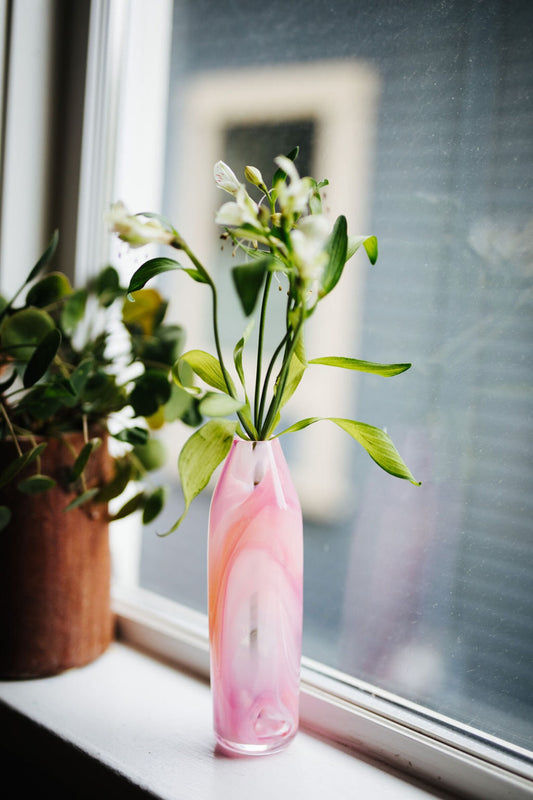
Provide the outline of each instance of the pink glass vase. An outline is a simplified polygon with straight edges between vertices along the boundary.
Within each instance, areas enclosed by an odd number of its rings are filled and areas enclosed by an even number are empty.
[[[298,718],[303,596],[303,544],[301,507],[278,439],[256,443],[235,439],[225,462],[211,502],[208,545],[209,617],[212,691],[215,735],[220,746],[229,753],[256,755],[271,753],[283,749],[298,731]]]

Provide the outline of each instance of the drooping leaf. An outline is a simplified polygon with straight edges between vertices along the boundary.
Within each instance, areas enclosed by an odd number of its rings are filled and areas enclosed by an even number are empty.
[[[95,494],[95,502],[100,503],[105,503],[119,496],[124,490],[132,477],[133,469],[131,462],[125,459],[115,461],[115,474],[109,482],[98,489]]]
[[[59,330],[54,328],[47,333],[35,349],[26,367],[23,378],[23,382],[24,388],[29,388],[39,380],[46,372],[53,362],[57,352],[61,343],[61,334]]]
[[[342,274],[346,262],[347,248],[347,225],[346,218],[342,215],[337,218],[331,235],[326,248],[329,256],[328,262],[324,270],[321,281],[321,286],[319,290],[319,297],[323,297],[332,291],[337,284]]]
[[[261,291],[267,273],[272,260],[270,257],[264,257],[259,259],[253,260],[246,264],[235,266],[232,270],[232,277],[241,305],[246,316],[250,316],[256,305],[257,299]]]
[[[143,507],[146,497],[146,492],[139,492],[131,498],[112,516],[111,521],[123,519],[136,511],[142,507]]]
[[[149,434],[148,430],[139,426],[133,426],[112,434],[113,437],[119,441],[133,445],[143,445],[147,442]]]
[[[377,260],[378,256],[378,242],[376,236],[371,236],[364,239],[363,245],[366,251],[371,264],[375,264]]]
[[[2,349],[18,361],[28,361],[31,357],[35,348],[48,332],[54,329],[55,325],[51,317],[46,311],[35,308],[24,308],[5,318],[0,329],[0,340]]]
[[[225,381],[223,372],[219,360],[207,352],[200,350],[191,350],[183,354],[179,360],[178,364],[185,363],[189,365],[198,377],[211,387],[228,394],[228,388]],[[234,385],[229,376],[228,379],[231,395],[235,395],[236,393]],[[180,374],[180,368],[178,365],[178,377]]]
[[[39,494],[48,490],[56,485],[56,481],[49,476],[41,474],[37,474],[21,481],[17,485],[17,489],[23,493],[30,495],[34,495]]]
[[[408,480],[415,485],[420,485],[420,482],[415,479],[401,457],[391,439],[386,432],[379,428],[360,422],[348,419],[329,417],[312,417],[300,421],[281,432],[278,436],[291,432],[302,430],[310,425],[323,420],[332,422],[345,431],[361,444],[374,461],[385,471],[396,477]]]
[[[407,363],[389,364],[386,365],[357,359],[332,356],[334,357],[322,357],[309,360],[309,364],[316,364],[336,367],[380,375],[386,377],[394,376],[402,373],[410,368],[411,364]]]
[[[244,348],[248,340],[254,326],[254,321],[252,318],[249,322],[243,334],[243,335],[237,343],[234,349],[233,356],[235,366],[240,382],[246,393],[245,376],[243,366],[243,354]]]
[[[0,474],[0,488],[6,485],[26,466],[34,461],[42,453],[46,446],[46,443],[42,443],[36,446],[15,458],[8,465]]]
[[[98,493],[98,488],[93,488],[87,490],[74,498],[67,506],[63,508],[63,512],[67,512],[84,504],[88,502],[94,498]]]
[[[195,432],[185,443],[179,455],[178,466],[185,503],[185,508],[182,514],[165,536],[176,530],[184,519],[193,500],[207,485],[214,471],[223,461],[231,447],[237,424],[226,420],[210,420]]]
[[[153,521],[159,514],[164,506],[165,498],[165,491],[164,487],[159,487],[147,497],[145,503],[142,518],[142,522],[146,525]]]
[[[10,509],[6,506],[0,505],[0,531],[7,527],[12,517],[12,513]]]
[[[96,437],[84,444],[73,465],[70,476],[71,483],[75,481],[80,477],[84,470],[92,453],[101,445],[101,439]]]
[[[29,290],[26,296],[26,305],[43,308],[52,304],[64,297],[72,293],[72,288],[66,275],[58,272],[52,272],[47,275],[34,284]]]
[[[185,268],[176,260],[165,257],[157,257],[146,262],[135,272],[130,281],[127,292],[129,298],[134,292],[143,288],[149,280],[167,271],[182,270],[186,272],[197,281],[204,283],[208,282],[205,277],[199,270],[190,268]]]
[[[199,402],[199,410],[202,415],[209,417],[225,417],[230,415],[241,409],[244,405],[243,402],[226,394],[211,392],[207,392]]]

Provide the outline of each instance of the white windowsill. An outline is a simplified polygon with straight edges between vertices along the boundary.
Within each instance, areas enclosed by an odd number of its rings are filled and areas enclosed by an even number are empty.
[[[62,774],[66,797],[114,797],[153,797],[167,800],[253,797],[258,800],[292,796],[310,798],[360,798],[410,800],[445,796],[421,787],[348,750],[325,742],[302,730],[286,751],[269,757],[246,759],[229,759],[216,753],[211,725],[211,701],[208,683],[120,642],[113,642],[107,653],[86,667],[41,680],[0,682],[0,742],[3,748],[25,759],[29,767],[57,780]],[[47,782],[42,780],[39,786],[45,791]]]

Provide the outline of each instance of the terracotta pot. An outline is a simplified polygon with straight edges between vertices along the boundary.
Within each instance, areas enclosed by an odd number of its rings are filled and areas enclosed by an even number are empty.
[[[75,459],[65,441],[50,439],[41,457],[43,473],[55,478],[57,486],[41,494],[28,497],[16,489],[16,482],[36,472],[34,462],[0,493],[0,504],[6,505],[12,510],[12,519],[0,536],[0,678],[29,678],[50,675],[89,663],[106,650],[112,638],[113,624],[110,602],[110,554],[107,509],[105,505],[88,504],[65,513],[64,509],[75,495],[65,489],[65,475]],[[91,457],[86,471],[88,486],[96,485],[109,477],[113,469],[105,439]],[[0,471],[12,460],[16,449],[11,441],[2,441],[0,445]],[[78,454],[83,446],[82,434],[73,433],[64,436]],[[31,445],[21,442],[23,450]]]

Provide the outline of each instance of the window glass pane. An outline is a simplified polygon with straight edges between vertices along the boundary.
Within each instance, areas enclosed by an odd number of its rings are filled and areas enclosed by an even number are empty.
[[[300,143],[302,171],[331,179],[331,210],[347,210],[352,233],[376,233],[381,248],[377,266],[369,268],[356,256],[339,303],[310,333],[309,356],[340,354],[378,361],[413,361],[413,370],[393,379],[352,375],[335,384],[322,372],[288,411],[287,421],[317,413],[351,417],[386,428],[422,485],[419,489],[383,474],[361,449],[326,424],[316,435],[305,431],[286,439],[284,448],[296,476],[305,514],[305,654],[373,684],[521,746],[529,746],[533,729],[533,632],[532,367],[531,360],[533,252],[533,6],[528,0],[386,1],[357,0],[326,5],[316,0],[254,4],[240,0],[181,0],[176,2],[169,107],[165,209],[190,243],[221,271],[223,262],[212,213],[226,198],[211,186],[212,164],[223,157],[239,172],[247,162],[268,170],[272,157]],[[165,540],[144,532],[141,584],[205,611],[206,538],[209,492],[195,501],[183,528]],[[207,299],[181,276],[172,285],[174,315],[188,327],[190,347],[197,346]],[[223,343],[231,348],[245,328],[235,309]],[[167,505],[168,523],[180,513],[182,500],[176,484],[176,499]],[[188,432],[176,431],[176,451]]]

